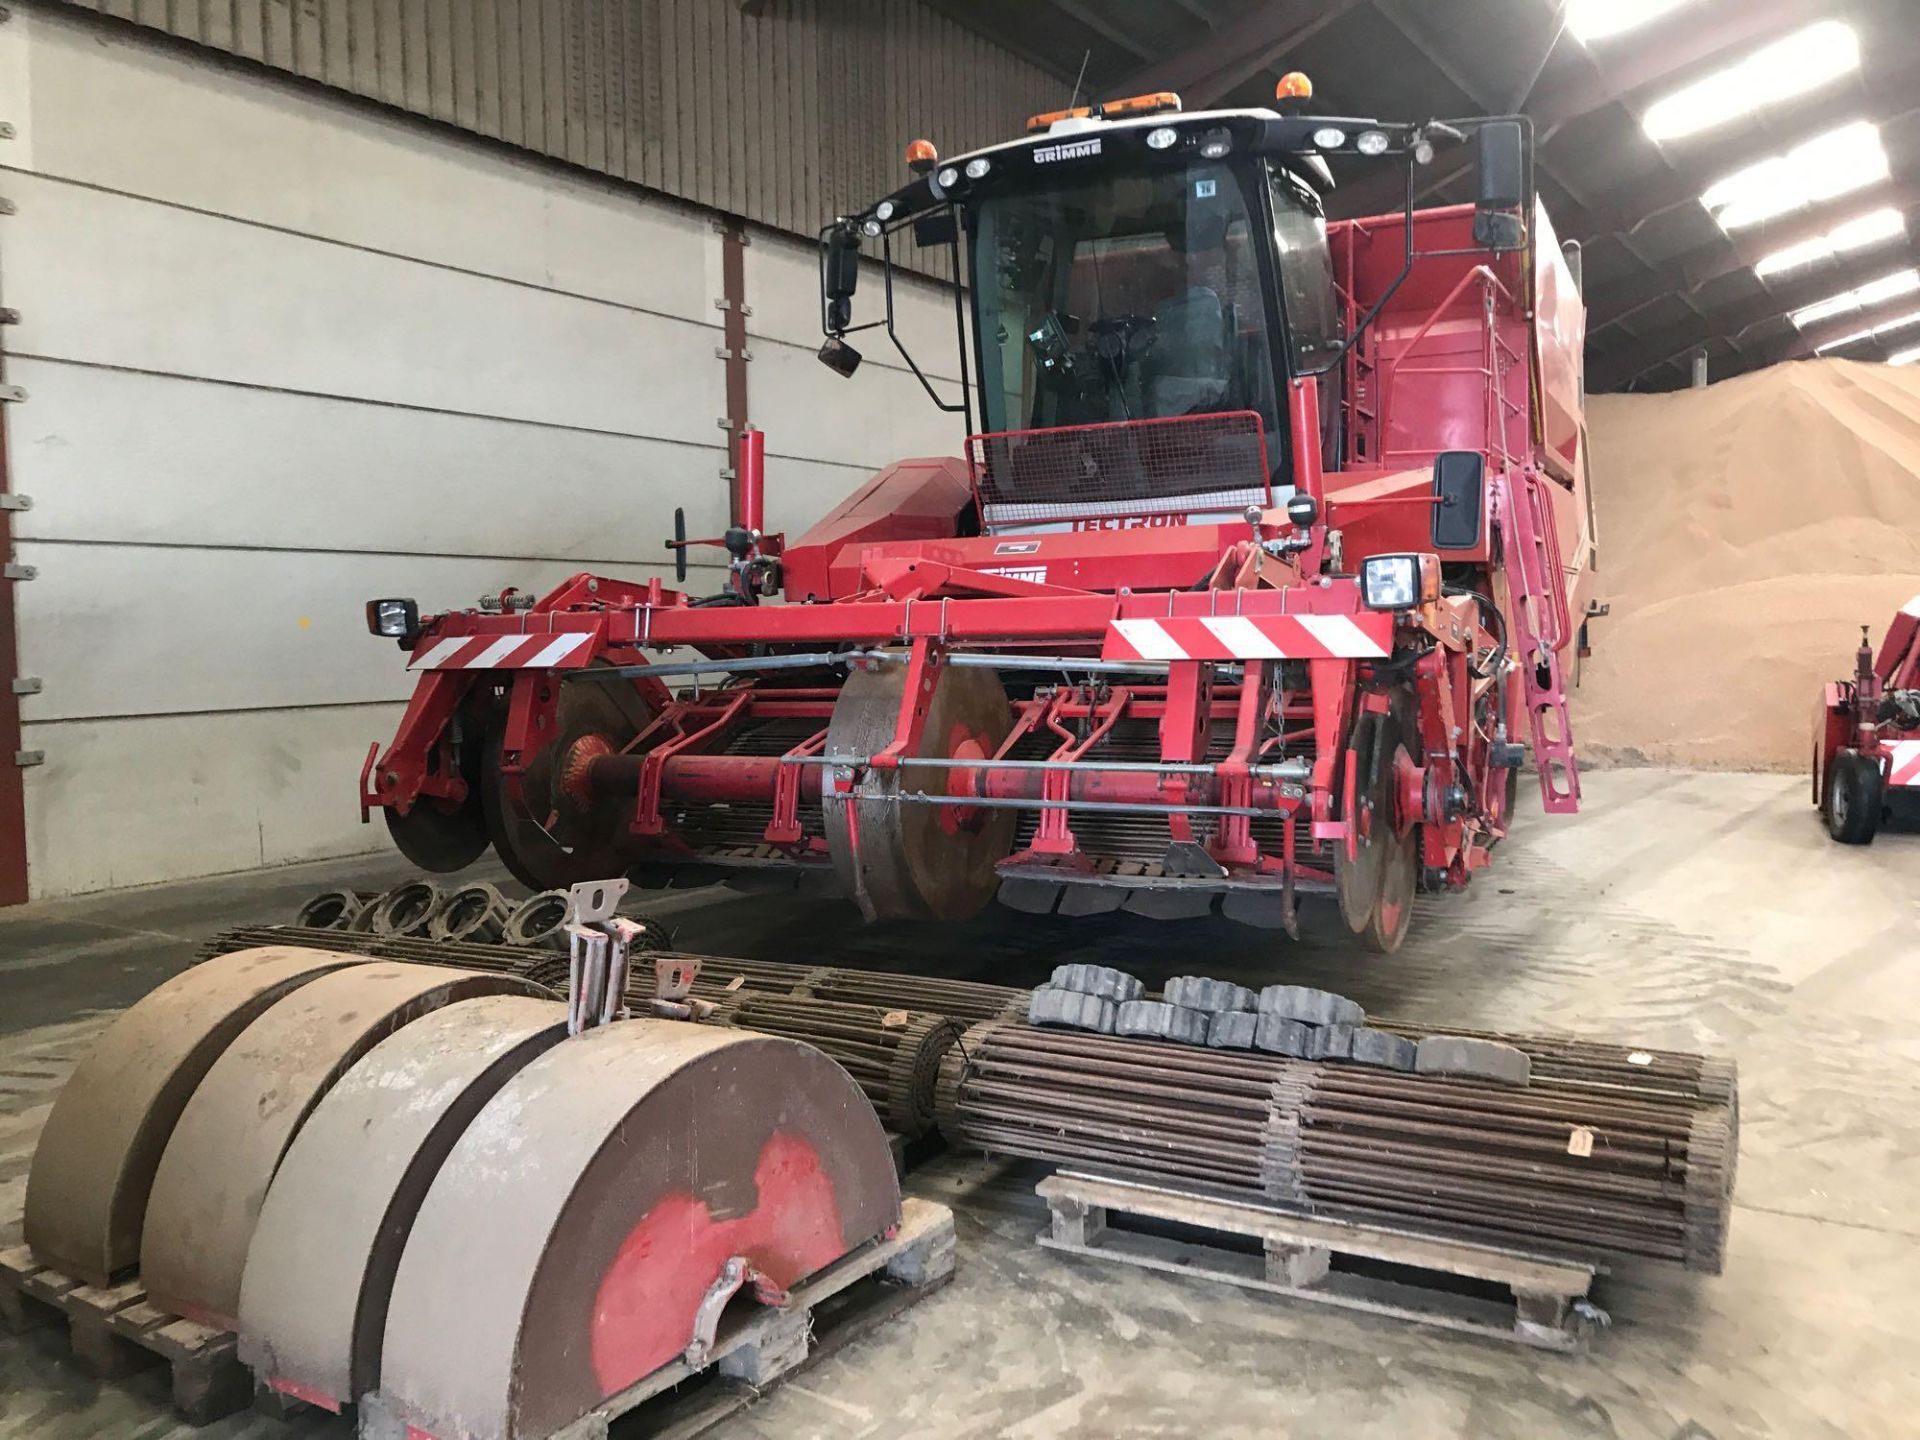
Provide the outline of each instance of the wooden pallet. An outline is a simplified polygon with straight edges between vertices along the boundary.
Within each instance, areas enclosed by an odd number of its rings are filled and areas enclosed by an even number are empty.
[[[554,1435],[550,1440],[606,1440],[611,1423],[625,1416],[622,1434],[658,1440],[685,1440],[704,1434],[755,1401],[768,1386],[810,1367],[938,1289],[953,1276],[956,1240],[953,1213],[945,1206],[912,1197],[903,1200],[902,1221],[895,1234],[867,1244],[792,1288],[790,1304],[780,1310],[756,1309],[739,1318],[724,1317],[707,1365],[699,1369],[677,1360],[602,1402],[598,1407]],[[401,1440],[410,1433],[376,1393],[358,1406],[360,1440]]]
[[[89,1286],[55,1268],[39,1265],[25,1246],[0,1252],[0,1324],[17,1333],[37,1324],[66,1324],[74,1360],[96,1377],[115,1378],[161,1362],[170,1368],[174,1408],[189,1424],[204,1425],[244,1408],[253,1401],[253,1377],[239,1361],[233,1332],[217,1330],[152,1306],[137,1279],[109,1287]]]
[[[1184,1275],[1195,1275],[1256,1290],[1433,1325],[1533,1347],[1564,1351],[1581,1348],[1590,1329],[1607,1318],[1585,1298],[1599,1266],[1395,1230],[1304,1216],[1272,1208],[1146,1184],[1062,1171],[1041,1182],[1035,1191],[1050,1207],[1051,1225],[1037,1240],[1046,1248]],[[1119,1216],[1260,1241],[1260,1254],[1206,1241],[1183,1241],[1115,1223]],[[1511,1301],[1464,1291],[1462,1279],[1510,1291]]]

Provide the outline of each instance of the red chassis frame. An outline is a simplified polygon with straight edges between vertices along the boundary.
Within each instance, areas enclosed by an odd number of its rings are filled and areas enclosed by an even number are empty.
[[[1812,797],[1815,807],[1824,804],[1826,779],[1837,755],[1846,748],[1872,758],[1880,768],[1883,785],[1890,790],[1910,790],[1920,796],[1920,728],[1904,728],[1878,719],[1879,702],[1892,691],[1920,691],[1920,595],[1897,612],[1876,655],[1864,637],[1856,657],[1856,673],[1849,680],[1831,681],[1824,686],[1820,711],[1816,717]]]
[[[1353,753],[1345,744],[1359,713],[1388,709],[1386,692],[1366,686],[1375,670],[1399,664],[1419,696],[1420,758],[1400,757],[1393,825],[1422,825],[1424,865],[1461,886],[1504,830],[1503,775],[1456,742],[1492,681],[1469,673],[1470,657],[1492,644],[1470,600],[1440,598],[1396,615],[1366,610],[1355,578],[1306,583],[1328,538],[1320,525],[1297,558],[1276,559],[1256,542],[1287,523],[1271,510],[1260,523],[1181,526],[1163,548],[1167,565],[1210,565],[1206,588],[1113,594],[1042,584],[926,558],[908,560],[876,547],[863,593],[822,605],[698,607],[666,587],[576,575],[523,612],[454,612],[428,621],[413,645],[416,667],[438,655],[495,659],[426,668],[386,755],[370,752],[362,774],[361,809],[465,800],[467,784],[446,754],[450,722],[476,685],[507,682],[500,768],[510,787],[554,730],[561,683],[632,683],[655,718],[621,753],[595,754],[571,781],[584,799],[630,804],[627,830],[635,861],[705,859],[670,824],[664,804],[772,806],[759,845],[785,863],[825,863],[828,842],[803,816],[828,787],[851,796],[861,770],[888,771],[917,751],[938,668],[980,656],[1011,663],[1037,647],[1096,667],[1119,622],[1252,622],[1343,619],[1362,655],[1292,650],[1307,684],[1286,689],[1284,662],[1249,657],[1221,676],[1222,656],[1137,666],[1123,681],[1047,687],[1015,702],[1013,730],[990,758],[947,771],[945,797],[960,812],[992,804],[1040,811],[1028,843],[999,866],[1003,876],[1067,881],[1098,878],[1075,833],[1073,815],[1118,810],[1164,816],[1170,840],[1204,844],[1221,877],[1137,880],[1139,888],[1257,889],[1280,897],[1332,887],[1329,845],[1355,846]],[[910,674],[890,745],[852,762],[823,754],[836,691],[741,682],[679,700],[649,670],[646,653],[689,649],[716,661],[745,657],[754,646],[805,646],[865,647],[853,664],[907,664]],[[809,721],[807,736],[776,756],[714,754],[719,741],[757,720]],[[1075,533],[1070,546],[1083,565],[1140,567],[1140,530]],[[1337,504],[1351,512],[1399,509],[1424,517],[1431,502],[1424,471]],[[1149,723],[1159,737],[1156,762],[1114,765],[1089,758],[1122,720]],[[1291,421],[1304,438],[1318,427],[1317,387],[1309,380],[1294,388]],[[1314,445],[1297,443],[1300,492],[1322,497]],[[579,636],[548,668],[500,669],[499,662],[547,653]],[[598,662],[635,670],[629,679],[588,679],[582,672]],[[1013,760],[1017,747],[1052,737],[1045,762]],[[1207,761],[1214,728],[1231,729],[1229,753]]]

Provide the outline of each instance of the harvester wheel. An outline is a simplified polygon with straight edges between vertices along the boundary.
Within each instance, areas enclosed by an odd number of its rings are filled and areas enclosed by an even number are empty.
[[[1823,812],[1828,831],[1833,839],[1844,844],[1862,845],[1871,843],[1878,829],[1884,805],[1882,777],[1876,761],[1855,751],[1843,750],[1836,754],[1829,768]]]
[[[1351,765],[1354,782],[1351,814],[1341,814],[1361,828],[1350,856],[1345,841],[1335,844],[1333,865],[1336,893],[1341,914],[1350,932],[1364,934],[1375,911],[1381,887],[1381,854],[1375,836],[1376,822],[1376,802],[1373,758],[1384,717],[1367,713],[1358,719],[1343,765]]]
[[[489,733],[483,747],[482,792],[486,827],[496,853],[510,874],[531,890],[565,889],[582,881],[620,877],[628,867],[619,842],[629,806],[568,802],[559,792],[564,757],[592,747],[608,754],[619,752],[638,733],[646,718],[636,695],[618,682],[562,681],[556,715],[556,738],[527,758],[519,795],[512,794],[500,765],[503,736],[498,727]]]
[[[1010,853],[1017,819],[1014,810],[902,802],[900,795],[948,795],[950,771],[937,767],[864,772],[851,802],[823,795],[826,836],[839,880],[870,920],[886,918],[965,920],[990,903],[998,886],[997,864]],[[1012,726],[1011,707],[998,676],[986,669],[942,667],[936,681],[917,753],[918,758],[992,757]],[[827,756],[864,760],[892,743],[905,695],[909,666],[892,665],[852,673],[835,702],[825,745]]]
[[[389,805],[383,811],[391,837],[403,856],[418,867],[431,873],[452,873],[464,869],[484,855],[489,839],[481,793],[482,773],[481,752],[487,742],[475,729],[469,729],[460,748],[460,773],[468,788],[465,797],[455,805],[430,796],[420,796],[405,816]]]

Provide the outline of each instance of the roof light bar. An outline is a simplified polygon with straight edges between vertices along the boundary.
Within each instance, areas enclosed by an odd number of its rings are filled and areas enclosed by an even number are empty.
[[[1043,131],[1063,120],[1148,115],[1165,111],[1178,111],[1183,107],[1179,95],[1173,92],[1155,92],[1090,105],[1032,115],[1025,124],[1028,134]]]
[[[1892,274],[1793,312],[1791,318],[1796,327],[1804,328],[1836,316],[1867,309],[1871,306],[1920,290],[1920,269],[1909,269]]]
[[[1664,16],[1691,0],[1571,0],[1567,7],[1566,24],[1569,31],[1582,43],[1589,43],[1633,30]]]
[[[1908,232],[1905,217],[1897,208],[1885,207],[1840,224],[1823,235],[1770,253],[1754,265],[1755,276],[1763,278],[1796,270],[1852,252],[1869,248],[1903,236]]]
[[[1859,69],[1861,62],[1860,38],[1852,26],[1837,20],[1823,20],[1754,51],[1747,57],[1653,103],[1643,116],[1643,130],[1657,143],[1697,134],[1750,114],[1779,101],[1817,89]]]
[[[1729,176],[1709,188],[1700,198],[1724,229],[1731,232],[1798,211],[1887,180],[1891,172],[1878,127],[1861,120],[1820,135],[1778,156],[1772,157]]]

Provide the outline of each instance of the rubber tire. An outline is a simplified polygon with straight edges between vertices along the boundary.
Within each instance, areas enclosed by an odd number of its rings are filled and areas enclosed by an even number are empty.
[[[1839,843],[1853,845],[1871,844],[1877,832],[1884,808],[1883,780],[1877,762],[1855,751],[1841,750],[1835,756],[1829,770],[1823,814],[1829,835]]]

